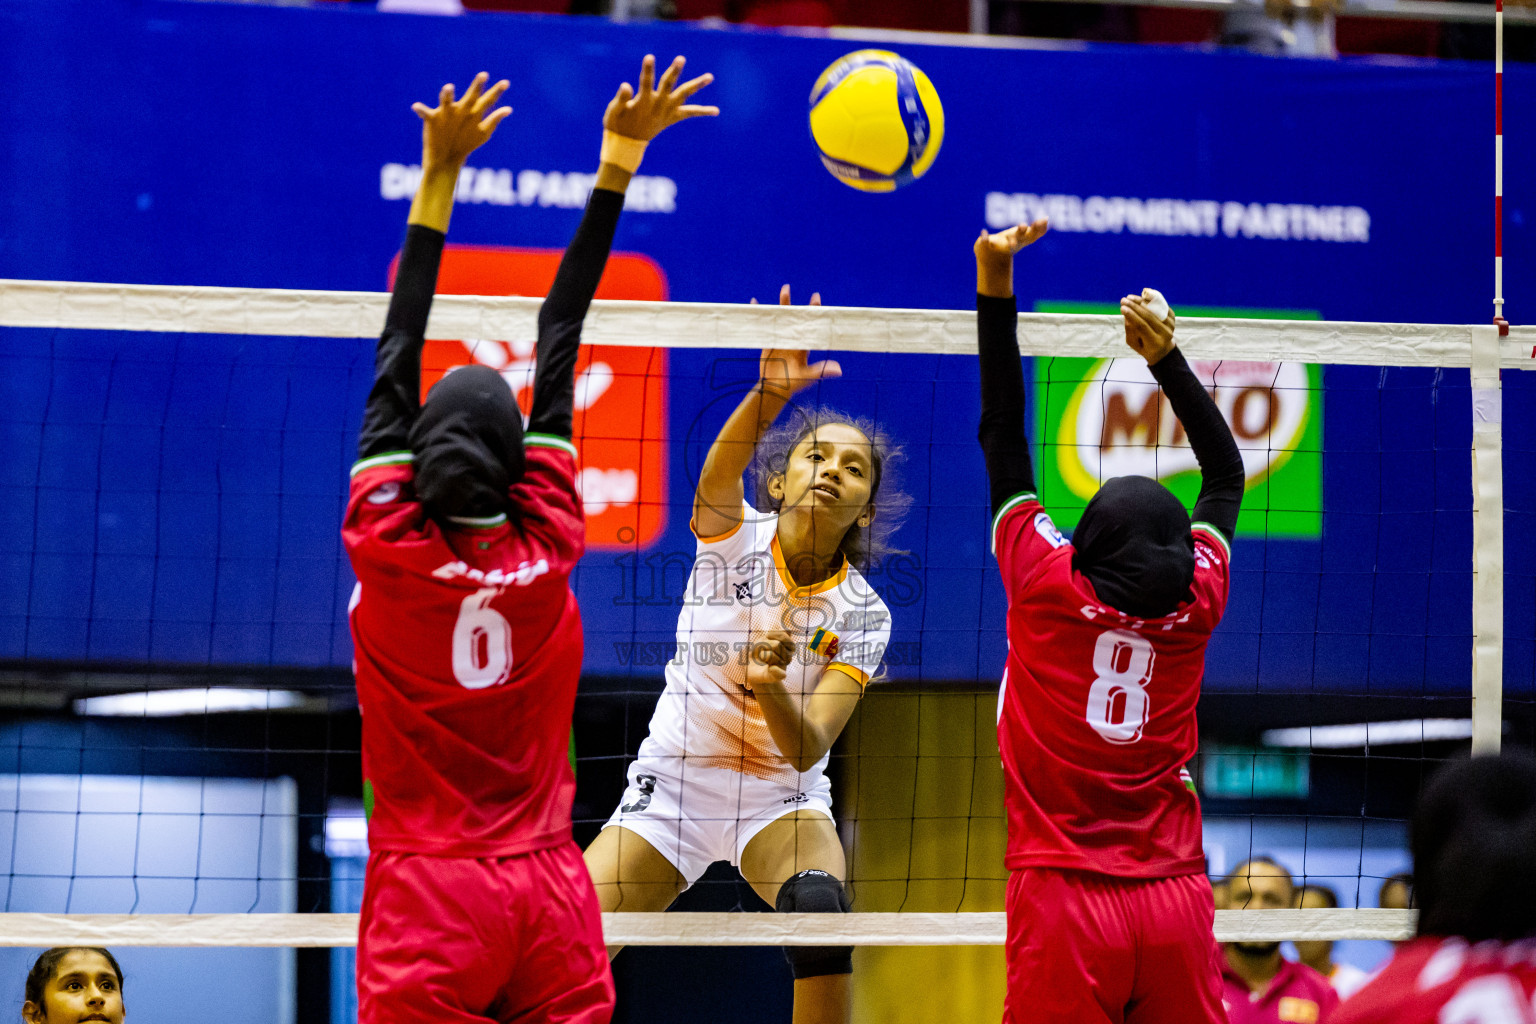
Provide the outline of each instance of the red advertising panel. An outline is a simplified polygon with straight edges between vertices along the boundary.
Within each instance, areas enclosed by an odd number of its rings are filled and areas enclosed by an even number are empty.
[[[574,439],[580,453],[580,484],[586,506],[588,548],[630,548],[651,543],[664,528],[666,456],[664,441],[666,351],[662,349],[583,345],[576,369]],[[444,253],[437,288],[439,294],[544,296],[553,282],[563,250],[555,249],[448,245]],[[451,368],[476,362],[496,368],[515,391],[525,412],[531,405],[536,337],[507,340],[428,340],[423,355],[422,394]],[[613,253],[596,292],[597,299],[666,300],[667,280],[658,263],[640,254]]]

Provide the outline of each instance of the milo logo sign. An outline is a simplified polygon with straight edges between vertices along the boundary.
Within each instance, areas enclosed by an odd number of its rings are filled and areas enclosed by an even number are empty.
[[[1117,476],[1142,475],[1164,482],[1191,508],[1199,490],[1198,466],[1181,425],[1141,357],[1113,359],[1035,359],[1035,436],[1042,440],[1041,493],[1057,524],[1069,529],[1103,481]],[[1190,360],[1193,370],[1211,392],[1238,445],[1248,481],[1238,532],[1252,536],[1317,537],[1321,528],[1322,393],[1320,368],[1302,364],[1247,361]]]

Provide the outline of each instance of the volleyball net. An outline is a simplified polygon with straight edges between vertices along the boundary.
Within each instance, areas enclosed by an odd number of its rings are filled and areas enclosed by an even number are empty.
[[[0,281],[0,431],[6,439],[0,558],[0,878],[0,944],[350,946],[366,844],[346,609],[353,581],[338,539],[348,473],[387,294]],[[1228,612],[1209,649],[1201,756],[1190,769],[1205,806],[1209,868],[1218,877],[1254,855],[1279,853],[1297,879],[1336,889],[1340,910],[1218,910],[1217,939],[1400,939],[1412,933],[1411,912],[1374,908],[1375,889],[1400,863],[1416,784],[1460,743],[1496,750],[1507,728],[1527,743],[1536,669],[1536,572],[1525,552],[1503,550],[1503,536],[1534,519],[1528,402],[1502,404],[1536,354],[1536,328],[1328,322],[1263,311],[1202,310],[1177,304],[1178,341],[1234,429],[1248,474]],[[574,725],[578,839],[586,843],[616,805],[676,644],[676,618],[694,546],[687,527],[695,474],[722,419],[750,384],[764,347],[833,353],[845,372],[801,397],[875,419],[907,450],[896,484],[914,499],[894,554],[867,575],[892,611],[886,662],[834,751],[830,771],[856,912],[844,915],[711,914],[703,908],[767,909],[727,873],[713,871],[675,913],[607,915],[608,941],[633,945],[985,945],[1002,943],[1005,830],[995,732],[1005,604],[986,546],[988,507],[979,449],[973,312],[598,301],[586,319],[575,420],[590,550],[572,580],[585,617],[587,657]],[[1189,500],[1199,485],[1188,444],[1108,307],[1048,305],[1019,317],[1041,498],[1067,533],[1099,481],[1125,472],[1157,476]],[[531,385],[539,299],[439,295],[428,332],[428,342],[423,385],[463,362],[493,365],[520,392]]]

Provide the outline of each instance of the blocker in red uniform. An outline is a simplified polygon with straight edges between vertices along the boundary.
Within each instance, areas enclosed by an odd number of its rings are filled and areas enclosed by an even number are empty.
[[[1536,1024],[1536,938],[1510,943],[1492,942],[1471,943],[1460,937],[1438,938],[1420,937],[1398,947],[1386,967],[1329,1019],[1329,1024],[1436,1024],[1458,1022],[1469,1024]]]
[[[1398,947],[1387,965],[1328,1020],[1328,1024],[1536,1024],[1536,763],[1527,752],[1517,750],[1456,762],[1440,771],[1425,789],[1412,825],[1414,898],[1419,907],[1418,938]]]
[[[582,655],[582,624],[568,578],[584,548],[584,524],[571,437],[574,379],[582,322],[605,266],[628,184],[647,140],[677,120],[712,110],[683,104],[709,77],[678,85],[681,58],[654,84],[654,60],[646,58],[638,91],[623,85],[605,114],[604,152],[592,196],[540,313],[536,373],[527,433],[512,389],[496,371],[479,365],[453,369],[419,402],[420,356],[458,175],[468,154],[489,138],[508,108],[487,113],[508,83],[485,90],[481,74],[459,102],[445,85],[438,108],[414,107],[424,122],[423,179],[413,204],[364,419],[342,534],[358,580],[351,607],[370,848],[358,949],[360,1024],[607,1023],[614,997],[595,893],[570,831],[574,781],[567,755]]]
[[[1024,427],[1024,397],[1012,286],[1012,255],[1045,233],[1044,220],[977,239],[979,348],[982,389],[981,443],[986,457],[994,516],[992,539],[1008,599],[1008,657],[998,707],[1009,833],[1007,1020],[1013,1024],[1053,1021],[1177,1024],[1225,1020],[1210,887],[1203,874],[1200,811],[1185,766],[1197,749],[1196,709],[1207,643],[1225,608],[1230,577],[1230,547],[1245,484],[1241,458],[1223,418],[1173,342],[1174,317],[1152,313],[1153,293],[1122,299],[1127,344],[1145,358],[1184,427],[1203,474],[1194,523],[1172,492],[1147,477],[1109,479],[1089,503],[1071,542],[1058,532],[1037,497]]]

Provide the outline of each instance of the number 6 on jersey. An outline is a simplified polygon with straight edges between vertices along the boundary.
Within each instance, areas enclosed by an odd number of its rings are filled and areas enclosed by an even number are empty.
[[[512,662],[511,627],[507,620],[488,604],[500,592],[498,588],[483,588],[464,598],[455,624],[452,641],[452,663],[455,679],[466,689],[480,689],[501,684],[509,678]]]
[[[1085,720],[1106,741],[1117,744],[1134,743],[1140,739],[1148,716],[1149,696],[1145,686],[1150,682],[1155,652],[1150,642],[1134,632],[1118,629],[1103,632],[1096,640],[1092,662],[1096,678],[1089,691]]]

